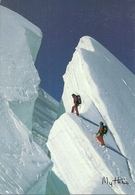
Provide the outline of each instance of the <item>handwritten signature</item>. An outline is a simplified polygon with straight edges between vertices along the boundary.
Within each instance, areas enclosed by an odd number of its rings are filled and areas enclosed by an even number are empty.
[[[124,178],[119,178],[121,177],[116,178],[116,177],[110,182],[108,178],[109,177],[103,177],[102,180],[102,185],[106,183],[107,184],[111,186],[112,187],[114,186],[112,185],[121,184],[125,184],[129,185],[128,181]]]

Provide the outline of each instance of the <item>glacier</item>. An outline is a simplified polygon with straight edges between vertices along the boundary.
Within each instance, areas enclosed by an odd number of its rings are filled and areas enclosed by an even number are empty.
[[[117,59],[106,49],[102,45],[92,38],[88,36],[84,36],[80,40],[73,55],[72,59],[67,66],[65,74],[63,75],[64,87],[62,97],[60,104],[59,117],[55,122],[50,132],[47,145],[51,153],[51,159],[54,164],[52,170],[64,183],[68,189],[69,194],[135,194],[135,130],[135,76]],[[107,136],[104,136],[104,140],[108,147],[101,147],[94,135],[97,133],[100,120],[106,123],[109,129]],[[73,104],[72,94],[81,94],[82,102],[79,108],[81,118],[70,112]],[[115,178],[124,179],[123,184],[115,182],[115,184],[111,181],[118,180]],[[52,178],[52,190],[55,195],[53,185],[55,185]],[[110,182],[105,181],[103,180],[109,180]],[[66,187],[64,192],[67,192]]]
[[[47,155],[48,152],[44,138],[47,137],[53,123],[57,116],[57,112],[58,102],[51,97],[39,87],[40,79],[37,71],[35,68],[34,64],[42,39],[42,33],[40,29],[26,19],[14,12],[2,6],[0,6],[0,65],[0,126],[1,139],[0,146],[0,194],[45,194],[48,175],[53,165],[53,163]],[[42,124],[37,115],[39,108],[40,110],[41,104],[44,109],[43,105],[48,105],[49,113],[45,115],[49,120],[42,116]],[[38,142],[39,135],[41,141]],[[42,112],[45,113],[45,110]]]
[[[86,194],[135,194],[135,130],[135,77],[121,62],[99,43],[88,35],[81,38],[76,48],[72,58],[68,65],[63,76],[64,84],[63,92],[60,104],[51,96],[39,87],[40,79],[37,71],[34,65],[43,36],[41,30],[33,24],[18,14],[0,5],[0,32],[1,36],[0,43],[0,110],[1,114],[0,123],[1,138],[0,147],[0,194]],[[109,131],[104,138],[106,146],[102,147],[96,140],[95,135],[98,130],[100,120],[107,124]],[[70,111],[73,104],[71,93],[80,94],[82,99],[82,103],[79,107],[80,118]]]
[[[57,112],[59,107],[59,103],[52,97],[46,92],[43,89],[39,88],[38,91],[38,97],[35,102],[33,114],[32,121],[32,129],[33,139],[45,152],[48,156],[50,155],[49,152],[48,147],[47,149],[46,143],[48,139],[49,134],[55,120],[56,120],[57,116]]]

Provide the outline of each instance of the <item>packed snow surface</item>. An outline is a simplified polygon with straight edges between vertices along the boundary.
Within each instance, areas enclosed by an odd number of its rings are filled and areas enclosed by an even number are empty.
[[[135,76],[119,61],[114,56],[95,40],[87,36],[81,38],[63,76],[64,82],[64,87],[60,107],[59,103],[48,94],[38,87],[40,80],[38,73],[34,66],[34,64],[42,38],[42,34],[39,28],[9,9],[0,6],[0,70],[1,74],[0,81],[0,131],[1,135],[0,150],[0,194],[135,194],[135,110]],[[101,148],[94,135],[98,130],[100,120],[107,124],[109,131],[104,138],[106,146]],[[82,103],[79,107],[80,118],[70,111],[73,104],[71,93],[80,94],[82,99]],[[56,113],[59,105],[58,117]],[[50,151],[45,146],[48,139],[47,145]],[[51,160],[47,157],[46,153],[50,156]]]
[[[38,87],[40,80],[37,72],[34,66],[34,62],[42,39],[42,33],[37,27],[16,13],[4,7],[0,6],[0,74],[0,132],[1,136],[0,147],[0,194],[45,194],[48,173],[52,166],[52,162],[41,148],[33,141],[32,131],[32,119],[35,102],[38,96]],[[55,118],[51,116],[50,118]]]
[[[64,191],[73,194],[135,194],[135,108],[135,76],[117,59],[113,55],[94,39],[85,35],[80,40],[71,60],[68,65],[65,73],[63,77],[64,81],[64,88],[59,113],[60,117],[54,124],[51,130],[47,144],[48,147],[51,153],[51,158],[54,164],[50,178],[50,182],[52,182],[52,187],[47,189],[55,194],[55,190],[54,185],[57,186],[53,178],[54,173],[63,181],[63,187],[58,191],[62,194]],[[107,124],[109,131],[104,137],[106,145],[105,147],[101,147],[94,135],[98,132],[100,120]],[[82,103],[79,107],[80,117],[76,116],[75,113],[71,113],[71,108],[73,104],[72,94],[81,94]]]
[[[38,91],[39,95],[38,98],[36,100],[34,107],[32,127],[33,138],[36,143],[48,154],[49,152],[47,148],[46,143],[48,139],[48,136],[52,127],[53,124],[57,117],[57,112],[59,104],[57,101],[46,92],[42,89],[40,87]]]

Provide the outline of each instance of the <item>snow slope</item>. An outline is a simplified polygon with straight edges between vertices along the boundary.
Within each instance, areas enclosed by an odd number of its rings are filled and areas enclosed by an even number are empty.
[[[42,149],[33,141],[32,130],[32,121],[35,102],[38,96],[38,87],[40,80],[37,71],[34,66],[34,62],[42,39],[42,33],[37,27],[16,13],[0,5],[0,36],[1,34],[0,43],[0,132],[1,136],[0,147],[0,194],[45,194],[47,178],[49,172],[53,164]],[[50,103],[48,99],[48,105],[53,102],[53,98]],[[51,113],[50,119],[54,118]]]
[[[32,132],[34,141],[48,154],[48,152],[49,152],[47,148],[46,143],[48,139],[48,136],[52,127],[53,124],[57,117],[57,112],[59,105],[59,103],[52,97],[46,92],[40,88],[39,87],[38,92],[39,93],[38,97],[35,102],[33,114],[32,127]]]
[[[23,123],[27,125],[30,130],[32,129],[32,114],[35,101],[38,95],[37,88],[39,84],[40,80],[38,73],[34,66],[34,62],[41,42],[42,36],[41,32],[38,28],[16,13],[0,5],[0,31],[1,37],[0,41],[1,71],[0,84],[1,86],[0,91],[5,94],[7,100],[9,101],[11,109],[12,109]]]
[[[65,73],[63,77],[65,83],[62,97],[60,105],[48,94],[38,87],[40,80],[37,71],[34,66],[34,62],[41,43],[42,35],[41,30],[22,17],[7,8],[0,6],[0,74],[0,131],[1,135],[0,150],[0,194],[46,194],[77,194],[135,194],[135,131],[135,76],[107,50],[96,41],[90,37],[86,36],[81,38],[71,61],[68,65]],[[101,120],[105,122],[109,128],[109,132],[104,138],[107,147],[101,147],[93,135],[98,131],[98,125]],[[73,93],[77,93],[81,95],[83,104],[79,107],[79,111],[82,117],[78,117],[74,114],[70,114],[73,101],[71,95]],[[46,147],[46,143],[49,134],[49,139],[47,143],[50,153]],[[58,117],[56,121],[58,105],[59,106]],[[51,157],[51,161],[45,153],[45,151]]]
[[[0,149],[0,157],[1,155],[0,164],[0,193],[3,194],[45,194],[45,186],[48,173],[52,166],[52,163],[39,146],[32,141],[32,135],[28,128],[18,120],[18,118],[9,107],[7,100],[1,95],[0,98],[0,115],[1,113],[0,122],[0,132],[1,136]]]
[[[81,38],[77,47],[63,77],[64,81],[64,88],[59,113],[60,117],[54,124],[51,130],[47,144],[48,147],[51,153],[51,158],[54,164],[52,171],[63,181],[63,192],[65,184],[65,192],[69,191],[69,193],[74,194],[134,194],[135,192],[135,130],[135,76],[119,61],[108,51],[100,44],[91,37],[86,36]],[[98,132],[98,125],[100,121],[104,121],[108,125],[109,129],[108,135],[104,137],[105,143],[111,146],[113,148],[101,147],[93,135]],[[82,98],[82,104],[79,109],[80,114],[86,119],[82,118],[70,113],[73,102],[71,95],[73,93],[80,94]],[[50,190],[55,194],[53,187],[58,185],[50,179],[52,186]],[[65,109],[66,114],[62,114]],[[120,154],[113,150],[118,150]],[[107,179],[109,180],[107,185]]]

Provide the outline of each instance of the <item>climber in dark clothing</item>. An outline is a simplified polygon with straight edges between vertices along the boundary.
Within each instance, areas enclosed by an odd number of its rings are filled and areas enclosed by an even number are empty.
[[[79,116],[78,107],[79,105],[77,96],[74,94],[72,94],[73,99],[74,103],[74,107],[73,105],[72,108],[71,112],[73,113],[75,109],[76,112],[76,115]]]

